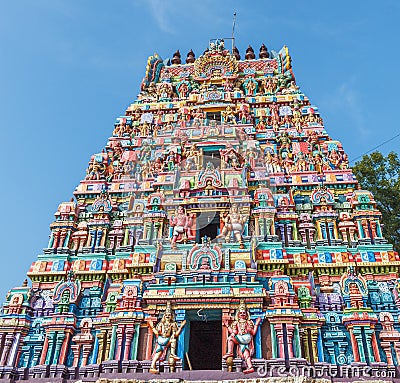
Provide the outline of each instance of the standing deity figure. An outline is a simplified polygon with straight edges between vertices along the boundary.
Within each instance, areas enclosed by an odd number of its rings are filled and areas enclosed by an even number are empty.
[[[240,244],[240,248],[244,248],[243,238],[242,237],[242,233],[244,229],[244,225],[247,220],[246,216],[239,213],[238,207],[235,203],[231,207],[229,214],[222,218],[224,223],[224,226],[221,232],[216,238],[222,238],[224,237],[227,242],[232,232],[239,244]]]
[[[173,232],[171,242],[171,248],[176,250],[176,242],[186,239],[191,226],[193,221],[193,218],[186,215],[184,208],[181,204],[177,210],[177,215],[170,217],[170,224],[173,228]]]
[[[185,324],[186,320],[183,321],[179,327],[176,321],[175,322],[174,314],[169,303],[167,303],[167,308],[160,321],[155,327],[151,320],[148,321],[149,328],[156,336],[155,348],[153,352],[151,365],[149,372],[156,374],[158,374],[157,363],[160,359],[165,360],[168,349],[170,349],[169,360],[170,366],[174,367],[176,360],[181,360],[176,354],[177,339]]]
[[[250,314],[247,308],[244,300],[241,300],[240,306],[235,315],[235,319],[230,326],[227,321],[224,321],[223,325],[228,329],[229,335],[227,342],[227,352],[223,357],[223,359],[233,358],[235,346],[238,346],[239,356],[246,362],[247,369],[242,372],[246,373],[250,373],[254,372],[251,358],[254,353],[254,347],[253,338],[256,334],[260,323],[262,319],[258,317],[255,323],[250,319]]]

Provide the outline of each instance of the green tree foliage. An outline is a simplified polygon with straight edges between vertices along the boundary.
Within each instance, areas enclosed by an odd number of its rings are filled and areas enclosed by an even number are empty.
[[[382,214],[382,222],[384,226],[383,232],[384,236],[389,242],[393,244],[396,251],[400,251],[400,160],[397,154],[393,152],[389,153],[387,157],[383,156],[381,152],[373,152],[372,154],[363,156],[361,161],[357,162],[353,168],[353,171],[357,178],[362,189],[371,191],[374,195],[378,208]]]

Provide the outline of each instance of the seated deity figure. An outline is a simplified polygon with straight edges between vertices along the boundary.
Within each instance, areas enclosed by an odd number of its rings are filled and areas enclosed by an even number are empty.
[[[180,205],[177,210],[177,215],[170,217],[170,224],[173,228],[173,232],[171,240],[171,248],[176,250],[176,242],[184,240],[188,237],[189,231],[193,221],[192,217],[185,214],[184,206]]]
[[[199,126],[204,124],[205,117],[205,113],[199,108],[197,108],[196,111],[194,111],[192,115],[193,115],[193,126]]]
[[[247,220],[246,216],[239,213],[238,205],[234,204],[231,207],[229,214],[222,218],[224,223],[224,226],[221,232],[216,238],[221,238],[225,237],[225,240],[228,241],[231,234],[233,233],[237,241],[240,245],[240,248],[244,248],[244,245],[242,237],[242,233],[244,229],[244,225]]]
[[[166,310],[160,322],[155,327],[151,320],[148,321],[149,327],[156,337],[155,348],[153,352],[151,365],[149,372],[154,374],[158,374],[157,363],[160,359],[165,360],[168,349],[170,349],[169,360],[169,364],[173,366],[175,365],[175,361],[181,359],[176,355],[177,339],[185,324],[186,320],[183,321],[179,327],[174,318],[174,314],[169,304],[167,304]]]
[[[197,148],[195,144],[192,144],[189,150],[185,150],[184,155],[186,158],[186,162],[184,165],[184,169],[187,170],[193,170],[198,169],[199,165],[200,157],[200,152]]]
[[[226,124],[232,124],[237,125],[236,118],[235,114],[232,108],[228,105],[225,111],[222,111],[222,115]]]
[[[258,317],[255,323],[250,319],[250,314],[243,299],[235,315],[235,319],[230,326],[227,321],[224,321],[223,325],[228,329],[229,335],[227,342],[227,352],[223,357],[223,359],[233,358],[235,346],[238,346],[239,352],[239,356],[246,362],[247,369],[242,372],[246,373],[250,373],[254,372],[251,358],[254,353],[254,347],[253,338],[256,334],[260,323],[262,319]]]

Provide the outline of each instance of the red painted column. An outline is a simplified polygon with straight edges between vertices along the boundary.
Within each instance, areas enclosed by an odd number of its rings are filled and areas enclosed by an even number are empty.
[[[283,358],[285,357],[284,348],[283,333],[282,324],[278,323],[274,323],[274,326],[276,334],[277,342],[278,342],[279,358]]]
[[[153,333],[150,329],[147,335],[146,353],[146,360],[150,360],[151,359],[152,351],[153,337]]]
[[[44,365],[46,360],[47,353],[49,345],[49,341],[47,336],[46,334],[41,356],[40,361],[40,365]]]
[[[116,353],[115,360],[120,360],[121,358],[122,351],[122,347],[124,331],[124,325],[120,325],[117,329],[117,340],[118,340]]]
[[[353,333],[353,330],[351,329],[349,329],[351,343],[354,355],[354,360],[355,362],[359,362],[360,360],[358,348],[358,344]]]
[[[228,321],[232,318],[231,317],[229,313],[229,309],[223,309],[222,312],[222,355],[224,355],[227,351],[227,345],[228,333],[228,329],[223,325],[224,321],[230,322]]]
[[[123,360],[129,360],[131,343],[133,338],[134,333],[134,329],[133,326],[126,326],[125,339],[125,344]]]
[[[380,362],[380,358],[378,346],[377,342],[376,335],[375,331],[373,331],[372,336],[372,345],[375,361],[376,362]]]
[[[88,358],[91,351],[93,347],[94,346],[86,344],[82,346],[83,348],[82,355],[82,359],[81,366],[86,366],[87,364]]]
[[[72,345],[71,348],[73,352],[74,358],[73,363],[73,367],[77,367],[78,365],[80,352],[81,346],[80,344],[75,344],[77,345]]]

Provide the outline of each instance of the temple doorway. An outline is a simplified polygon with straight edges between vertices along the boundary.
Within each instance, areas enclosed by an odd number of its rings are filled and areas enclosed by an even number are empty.
[[[192,369],[195,370],[221,370],[222,354],[222,324],[221,320],[213,320],[211,321],[191,321],[190,324],[189,350],[188,354]]]
[[[221,120],[222,120],[221,116],[221,112],[213,111],[215,112],[208,112],[207,111],[206,116],[209,122],[210,121],[215,121],[218,123],[216,124],[221,124]]]
[[[206,164],[210,162],[213,164],[214,168],[214,169],[221,168],[221,155],[219,151],[219,148],[212,150],[204,150],[203,161],[204,162],[203,165],[205,167],[208,165]]]
[[[198,226],[197,234],[198,238],[196,238],[196,243],[202,243],[201,239],[206,236],[212,240],[216,238],[219,233],[220,221],[219,212],[209,211],[211,212],[203,213],[199,214],[197,218],[197,228]]]

